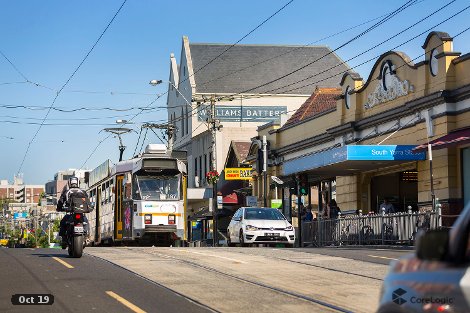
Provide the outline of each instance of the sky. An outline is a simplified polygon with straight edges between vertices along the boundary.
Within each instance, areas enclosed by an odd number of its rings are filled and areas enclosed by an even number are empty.
[[[117,163],[119,158],[118,139],[111,137],[102,129],[115,126],[118,119],[132,120],[130,127],[136,131],[122,136],[126,149],[123,158],[129,158],[141,149],[142,140],[137,144],[140,127],[143,122],[162,122],[167,121],[166,96],[157,97],[168,89],[166,85],[150,86],[149,81],[153,79],[168,80],[170,53],[175,53],[178,63],[180,59],[182,36],[188,36],[190,42],[234,44],[253,30],[240,44],[312,45],[327,45],[336,52],[339,57],[346,61],[407,28],[445,5],[450,4],[422,22],[376,48],[346,63],[366,80],[376,59],[385,52],[395,50],[405,52],[416,63],[423,59],[421,46],[430,30],[443,31],[455,36],[470,26],[470,7],[441,25],[435,26],[469,6],[468,1],[420,0],[386,22],[348,44],[343,45],[363,32],[381,17],[405,4],[406,0],[385,1],[367,0],[354,2],[343,0],[318,1],[308,0],[243,0],[231,1],[209,0],[127,0],[106,30],[124,0],[40,1],[0,1],[0,178],[12,182],[15,175],[21,173],[26,184],[43,184],[53,179],[55,172],[72,168],[93,169],[107,159]],[[470,29],[454,38],[454,51],[470,53]],[[149,132],[144,144],[161,142],[154,134]],[[286,4],[285,8],[255,30],[254,29]]]

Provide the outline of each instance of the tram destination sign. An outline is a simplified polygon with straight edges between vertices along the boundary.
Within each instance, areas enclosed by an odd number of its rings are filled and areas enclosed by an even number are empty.
[[[223,122],[267,122],[272,121],[278,119],[280,115],[287,112],[287,106],[218,106],[215,110],[216,119],[217,119]],[[198,121],[206,121],[208,112],[210,106],[206,105],[201,107],[198,113]]]

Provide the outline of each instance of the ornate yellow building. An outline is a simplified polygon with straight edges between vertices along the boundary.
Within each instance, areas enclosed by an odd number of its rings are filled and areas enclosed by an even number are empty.
[[[259,135],[267,135],[270,142],[272,165],[269,174],[278,176],[285,183],[278,190],[282,193],[284,214],[296,217],[296,208],[301,203],[320,213],[330,199],[335,199],[343,212],[360,210],[364,213],[377,210],[385,197],[394,205],[396,211],[405,211],[432,208],[433,194],[436,202],[441,204],[444,225],[450,225],[466,203],[470,203],[470,53],[464,55],[453,51],[453,39],[449,34],[441,32],[430,32],[423,45],[424,61],[415,64],[405,53],[392,51],[383,54],[375,63],[366,82],[356,74],[345,73],[341,80],[341,89],[337,91],[317,89],[309,100],[299,109],[302,113],[281,126],[273,124],[269,127],[260,128]],[[329,106],[328,101],[318,95],[328,93],[335,94],[335,105]],[[253,193],[261,197],[262,185],[255,176]],[[268,197],[274,198],[274,192],[272,187]],[[253,144],[251,154],[257,153]]]

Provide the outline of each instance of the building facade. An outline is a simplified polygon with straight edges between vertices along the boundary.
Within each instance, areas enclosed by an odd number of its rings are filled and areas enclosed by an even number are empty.
[[[44,185],[24,185],[22,177],[15,177],[13,184],[11,184],[6,180],[0,180],[0,198],[3,203],[23,203],[30,204],[35,203],[37,204],[40,200],[41,195],[44,193]]]
[[[168,120],[177,127],[173,140],[173,149],[188,151],[188,185],[190,189],[201,189],[188,191],[188,207],[197,209],[208,202],[203,199],[211,194],[204,191],[204,187],[210,187],[205,180],[205,175],[212,167],[213,154],[215,154],[216,170],[223,175],[224,164],[232,141],[248,140],[257,135],[257,127],[266,123],[277,120],[283,114],[295,111],[310,96],[312,86],[303,86],[313,74],[319,73],[323,79],[320,84],[327,86],[339,86],[339,79],[329,78],[332,73],[323,69],[333,67],[346,71],[350,68],[326,46],[292,46],[208,44],[190,43],[187,37],[183,37],[180,62],[178,65],[173,53],[170,58],[170,71],[167,103],[168,111]],[[219,125],[214,142],[206,120],[211,114],[211,98],[214,104],[213,111]],[[218,186],[220,191],[224,184],[223,180]]]
[[[423,45],[424,61],[415,64],[405,53],[392,51],[383,54],[375,63],[366,82],[356,74],[346,72],[341,80],[341,87],[334,106],[317,111],[306,119],[299,119],[282,127],[265,132],[273,143],[270,154],[273,159],[272,171],[285,182],[282,195],[284,212],[291,217],[296,218],[299,206],[311,206],[314,212],[321,215],[328,201],[334,198],[343,212],[371,212],[380,213],[379,207],[385,198],[392,203],[396,211],[421,210],[433,209],[432,203],[441,205],[443,225],[451,225],[462,209],[470,200],[470,55],[453,51],[453,39],[449,34],[441,32],[430,32]]]

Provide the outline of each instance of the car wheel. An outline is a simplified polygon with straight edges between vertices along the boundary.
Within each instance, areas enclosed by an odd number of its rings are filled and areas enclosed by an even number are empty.
[[[231,242],[230,235],[230,234],[231,233],[227,232],[227,245],[228,247],[232,247],[235,245]]]
[[[243,232],[244,231],[240,229],[239,236],[239,242],[241,247],[247,246],[246,245],[244,239]]]

